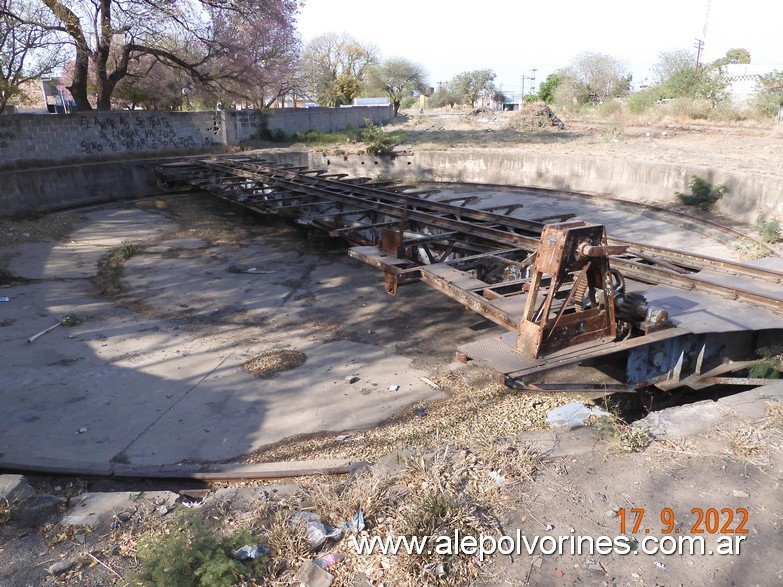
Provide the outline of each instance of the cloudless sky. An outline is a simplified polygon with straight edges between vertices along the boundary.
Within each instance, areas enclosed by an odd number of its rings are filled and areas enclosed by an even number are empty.
[[[382,58],[403,57],[422,65],[427,72],[430,86],[449,80],[460,72],[488,68],[497,73],[496,84],[509,91],[520,91],[521,75],[530,76],[536,67],[536,86],[555,70],[567,66],[578,53],[587,51],[604,53],[624,61],[633,75],[634,85],[651,76],[650,69],[658,60],[659,52],[680,49],[693,50],[696,37],[705,40],[702,62],[721,58],[730,48],[745,48],[751,53],[752,63],[783,67],[783,3],[779,0],[712,0],[707,20],[708,0],[654,0],[646,2],[623,0],[561,0],[553,2],[522,0],[503,2],[416,0],[306,0],[298,19],[300,33],[304,42],[324,33],[348,33],[360,42],[377,46]],[[531,83],[525,79],[526,92]]]

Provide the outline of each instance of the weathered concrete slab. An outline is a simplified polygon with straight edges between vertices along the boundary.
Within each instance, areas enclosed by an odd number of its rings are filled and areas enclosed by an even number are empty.
[[[776,381],[764,386],[722,398],[718,402],[735,410],[753,419],[760,419],[766,416],[769,404],[773,402],[783,402],[783,381]]]
[[[709,400],[686,405],[674,407],[651,413],[646,417],[634,424],[640,426],[654,436],[660,438],[677,438],[704,433],[726,416],[732,413],[728,406]]]
[[[24,476],[16,474],[4,474],[0,476],[0,500],[11,503],[24,501],[34,496],[35,492]]]
[[[179,496],[174,493],[166,491],[142,492],[84,493],[74,498],[71,507],[60,522],[64,526],[80,526],[87,525],[95,527],[109,525],[116,519],[123,522],[131,518],[143,502],[156,507],[163,507],[167,510],[173,506]]]
[[[124,457],[135,463],[158,462],[171,463],[184,458],[200,462],[220,459],[224,453],[238,455],[294,434],[352,429],[369,426],[395,414],[413,401],[443,396],[419,380],[426,372],[412,368],[410,359],[390,354],[377,347],[346,341],[323,343],[291,340],[295,349],[305,353],[308,359],[301,367],[271,379],[256,379],[240,370],[244,357],[228,354],[175,402],[123,451]],[[205,359],[197,354],[186,365],[191,372]],[[354,373],[360,377],[360,383],[349,384],[345,378]],[[392,384],[401,386],[397,392],[388,391]]]
[[[222,488],[215,491],[215,493],[208,496],[204,499],[204,504],[230,504],[232,508],[248,510],[264,502],[286,498],[291,496],[301,489],[300,486],[293,484],[276,484],[265,487],[238,487]]]

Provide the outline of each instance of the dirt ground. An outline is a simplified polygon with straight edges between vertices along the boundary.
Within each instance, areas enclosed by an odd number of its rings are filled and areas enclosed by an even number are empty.
[[[748,122],[720,123],[690,119],[662,110],[654,114],[638,115],[619,113],[609,118],[583,117],[559,111],[555,113],[564,125],[563,129],[553,126],[549,117],[541,112],[541,106],[531,105],[520,111],[514,112],[434,110],[422,113],[410,112],[407,118],[388,127],[408,134],[409,138],[403,146],[420,150],[474,148],[497,149],[513,147],[520,150],[543,151],[559,154],[589,155],[666,163],[677,166],[688,165],[705,166],[770,177],[783,177],[783,124]]]
[[[218,339],[245,328],[242,343],[260,352],[289,336],[326,342],[387,345],[438,385],[441,398],[416,402],[380,425],[365,429],[335,430],[315,437],[289,438],[244,456],[246,462],[342,456],[386,463],[363,477],[301,480],[300,484],[265,484],[256,500],[228,499],[198,510],[217,522],[216,534],[245,530],[274,548],[266,573],[278,575],[259,584],[291,585],[298,566],[330,549],[347,557],[331,569],[337,585],[466,585],[489,586],[554,585],[649,586],[706,585],[768,586],[783,582],[779,553],[783,543],[783,417],[775,407],[755,419],[728,409],[698,432],[674,437],[648,438],[614,420],[567,433],[549,432],[544,421],[548,410],[576,398],[562,395],[522,395],[493,384],[487,372],[450,366],[454,347],[486,331],[486,325],[458,307],[444,307],[441,297],[418,284],[397,299],[387,300],[378,279],[359,283],[362,304],[386,304],[386,310],[373,316],[361,311],[352,318],[349,305],[329,314],[318,308],[321,280],[335,277],[346,252],[281,225],[258,223],[203,198],[186,205],[172,199],[168,210],[154,211],[154,201],[129,204],[175,220],[179,228],[154,242],[160,268],[167,263],[197,263],[204,252],[190,247],[187,239],[201,239],[217,248],[223,261],[250,239],[269,239],[282,248],[297,238],[302,256],[315,253],[334,268],[325,275],[292,283],[291,310],[260,318],[255,308],[236,305],[214,316],[208,299],[180,299],[167,293],[165,281],[141,288],[139,278],[146,262],[142,251],[122,260],[122,247],[106,247],[120,257],[90,258],[83,267],[102,293],[99,316],[120,312],[124,320],[176,325],[193,336]],[[143,503],[144,493],[154,489],[182,490],[182,484],[109,485],[92,479],[30,478],[42,498],[0,509],[0,583],[12,587],[32,585],[125,585],[139,568],[138,538],[172,534],[183,499],[171,507]],[[391,126],[407,133],[406,149],[514,147],[564,153],[590,153],[682,164],[697,164],[778,177],[783,176],[783,130],[749,124],[719,125],[675,119],[610,121],[563,118],[566,130],[556,129],[536,113],[423,113]],[[736,555],[646,555],[635,548],[630,554],[518,554],[492,557],[481,565],[475,556],[448,557],[360,556],[351,551],[348,539],[316,551],[282,539],[275,523],[298,508],[311,507],[334,525],[354,512],[364,506],[367,537],[411,532],[411,519],[433,517],[430,526],[414,526],[433,534],[458,528],[508,536],[620,536],[619,508],[628,511],[626,534],[638,542],[647,535],[662,537],[669,509],[681,534],[693,534],[699,510],[715,509],[735,537],[741,508],[747,509],[747,538]],[[66,239],[85,221],[79,212],[36,219],[0,221],[0,282],[11,288],[32,285],[15,264],[17,247]],[[125,520],[119,511],[106,523],[88,527],[65,527],[59,522],[84,491],[138,490],[139,504]],[[236,272],[266,269],[257,259],[241,257]],[[644,523],[633,533],[630,509],[645,509]],[[46,570],[58,560],[74,564],[56,576]],[[707,527],[707,542],[713,550],[717,533]],[[623,414],[621,407],[611,402],[602,406]],[[205,224],[204,207],[216,221]],[[710,413],[713,401],[696,408]],[[58,282],[50,276],[42,276],[53,288]],[[208,487],[214,497],[222,486]],[[118,359],[134,363],[133,355]]]

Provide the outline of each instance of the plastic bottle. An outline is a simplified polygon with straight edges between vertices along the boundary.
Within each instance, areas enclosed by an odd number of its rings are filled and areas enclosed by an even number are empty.
[[[345,558],[345,555],[341,554],[327,553],[314,561],[315,564],[324,570],[327,570]]]

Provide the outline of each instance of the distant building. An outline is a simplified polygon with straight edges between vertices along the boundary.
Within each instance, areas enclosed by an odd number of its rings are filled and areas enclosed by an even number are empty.
[[[500,91],[503,97],[503,101],[500,106],[501,110],[512,111],[520,110],[523,101],[522,97],[519,93],[511,91]]]
[[[742,102],[748,100],[758,89],[758,83],[763,76],[771,73],[776,70],[783,71],[783,64],[776,65],[750,64],[730,64],[723,67],[723,71],[727,75],[729,82],[729,91],[732,97],[735,101]]]
[[[353,105],[358,106],[387,106],[390,105],[389,98],[385,97],[375,97],[371,98],[355,98]]]

